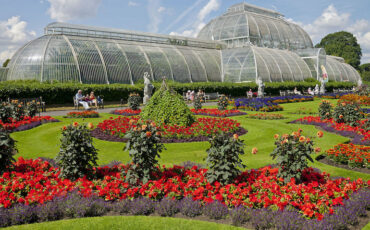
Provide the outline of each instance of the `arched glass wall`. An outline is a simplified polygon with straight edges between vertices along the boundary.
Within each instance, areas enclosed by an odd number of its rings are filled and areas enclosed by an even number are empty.
[[[346,63],[338,61],[336,57],[328,56],[326,56],[326,70],[328,74],[329,80],[338,81],[346,81],[357,82],[361,77],[357,70],[353,68],[353,67]]]

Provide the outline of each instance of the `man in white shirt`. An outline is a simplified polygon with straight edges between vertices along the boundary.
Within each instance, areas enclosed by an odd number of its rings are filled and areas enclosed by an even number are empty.
[[[78,92],[75,97],[76,97],[76,99],[78,102],[79,104],[80,102],[81,106],[82,104],[85,110],[89,110],[90,108],[88,104],[88,102],[84,101],[85,97],[82,94],[82,90],[78,90]]]

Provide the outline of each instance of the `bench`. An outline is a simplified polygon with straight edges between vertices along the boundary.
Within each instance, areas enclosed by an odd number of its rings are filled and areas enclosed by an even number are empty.
[[[104,101],[103,97],[99,96],[95,99],[97,100],[98,108],[100,109],[104,109]],[[82,106],[76,98],[77,97],[73,96],[74,109],[77,110],[75,109],[79,110],[79,107]],[[89,103],[89,107],[90,106],[93,104]]]
[[[205,102],[208,100],[218,99],[221,95],[221,93],[220,95],[217,91],[216,93],[206,93],[204,96]]]

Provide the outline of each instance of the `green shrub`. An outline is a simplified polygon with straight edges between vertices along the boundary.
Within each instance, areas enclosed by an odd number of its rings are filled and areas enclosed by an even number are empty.
[[[13,110],[12,106],[8,103],[3,102],[3,103],[0,104],[0,118],[3,123],[9,123],[10,121],[10,119],[13,115]]]
[[[140,105],[141,99],[140,95],[136,93],[131,93],[129,96],[128,101],[128,105],[130,108],[131,109],[135,111],[138,110]]]
[[[93,142],[90,130],[88,130],[92,128],[92,124],[90,122],[88,125],[84,124],[81,125],[76,122],[68,126],[63,126],[60,151],[56,157],[57,164],[61,171],[60,176],[67,179],[75,180],[79,178],[84,176],[91,177],[93,172],[93,167],[97,165],[97,151],[93,145]]]
[[[333,106],[332,105],[329,101],[325,100],[322,100],[322,101],[319,106],[319,115],[321,120],[328,119],[332,118],[332,110]]]
[[[125,137],[129,140],[126,145],[126,150],[128,150],[131,158],[131,163],[126,175],[126,182],[135,185],[140,181],[146,183],[151,179],[151,175],[156,169],[158,162],[156,157],[160,157],[159,153],[161,153],[165,146],[160,142],[160,136],[157,129],[154,124],[149,124],[149,122],[146,122],[141,125],[139,123],[138,126],[128,132]]]
[[[228,106],[229,102],[228,97],[227,97],[224,95],[223,95],[219,97],[217,104],[219,110],[226,110]]]
[[[314,152],[313,145],[313,141],[301,135],[299,131],[289,135],[287,134],[280,137],[276,134],[275,136],[276,140],[275,143],[276,147],[271,154],[272,158],[276,160],[279,167],[279,172],[278,176],[284,179],[285,182],[289,182],[293,177],[297,183],[300,183],[303,170],[309,166],[307,160],[314,161],[310,155]]]
[[[1,128],[0,131],[0,172],[1,174],[9,168],[15,160],[13,157],[17,151],[16,149],[15,142],[10,136],[7,132],[7,131]]]
[[[210,147],[207,151],[207,156],[206,161],[209,168],[206,175],[208,182],[212,183],[216,181],[220,182],[222,184],[229,184],[239,175],[240,171],[237,167],[245,168],[245,164],[244,166],[239,156],[244,154],[244,145],[243,141],[239,139],[236,133],[231,139],[226,133],[222,133],[209,139]]]
[[[195,96],[194,101],[194,109],[198,110],[201,109],[202,109],[202,98],[198,96]]]
[[[363,118],[363,116],[361,112],[361,108],[359,106],[356,102],[349,102],[339,101],[337,105],[334,110],[333,119],[334,117],[335,122],[340,123],[344,123],[351,126],[357,126],[359,121]]]
[[[32,117],[34,117],[36,115],[38,108],[37,110],[37,105],[35,101],[31,101],[33,102],[28,102],[28,104],[26,106],[26,115]]]
[[[303,80],[305,81],[303,82],[313,82],[317,84],[319,84],[319,81],[317,79],[313,78],[307,78]]]
[[[173,125],[190,126],[195,120],[194,116],[187,105],[181,96],[175,92],[168,89],[163,89],[163,88],[154,93],[154,94],[149,101],[142,111],[140,115],[143,120],[150,120],[156,123],[160,124]]]

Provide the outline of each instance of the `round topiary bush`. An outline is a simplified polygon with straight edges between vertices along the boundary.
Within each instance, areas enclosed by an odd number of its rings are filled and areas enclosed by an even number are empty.
[[[161,124],[171,125],[190,126],[195,120],[194,116],[185,102],[182,97],[174,91],[170,90],[164,81],[160,90],[156,91],[148,103],[142,111],[140,115],[143,120],[150,120],[156,123]]]

